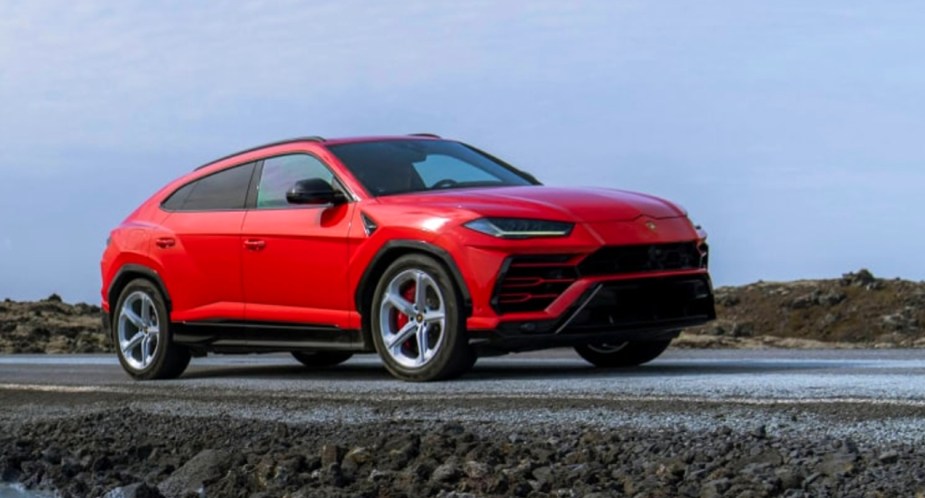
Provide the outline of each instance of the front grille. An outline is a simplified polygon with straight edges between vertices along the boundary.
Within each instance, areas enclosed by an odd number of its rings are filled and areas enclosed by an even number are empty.
[[[536,311],[543,310],[577,279],[576,267],[568,263],[573,255],[526,255],[512,257],[507,262],[492,301],[494,308],[501,313]]]
[[[711,285],[707,276],[698,277],[646,279],[602,284],[594,295],[571,321],[564,333],[578,333],[601,330],[631,329],[656,325],[689,321],[703,322],[715,318],[715,313]]]
[[[705,260],[706,254],[694,242],[684,243],[620,246],[609,246],[600,249],[586,258],[579,264],[578,268],[580,275],[602,275],[671,270],[696,269],[705,267]]]

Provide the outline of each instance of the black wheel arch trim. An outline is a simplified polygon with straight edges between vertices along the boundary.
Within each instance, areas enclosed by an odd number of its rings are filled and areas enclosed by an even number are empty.
[[[172,301],[165,285],[159,274],[154,270],[146,266],[137,264],[124,264],[117,272],[113,278],[107,291],[108,300],[110,307],[110,317],[114,313],[119,295],[114,295],[114,290],[121,289],[134,277],[140,276],[152,281],[161,293],[164,299],[168,314],[172,309]]]
[[[402,239],[388,241],[379,249],[366,268],[358,283],[354,296],[356,309],[362,313],[363,300],[367,293],[371,294],[375,288],[376,282],[372,280],[374,275],[378,274],[385,270],[385,265],[382,261],[388,261],[387,257],[397,251],[402,253],[413,252],[420,252],[434,257],[446,267],[450,275],[460,292],[463,299],[465,316],[470,316],[472,312],[472,304],[471,295],[457,264],[448,251],[436,245],[420,240],[406,240]]]

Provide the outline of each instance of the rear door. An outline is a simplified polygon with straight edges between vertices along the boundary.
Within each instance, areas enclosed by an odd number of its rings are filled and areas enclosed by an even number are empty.
[[[170,293],[173,307],[171,319],[177,321],[216,320],[242,320],[244,311],[241,271],[242,250],[241,227],[244,219],[247,194],[254,174],[256,162],[228,168],[194,181],[180,188],[165,201],[162,208],[170,213],[154,236],[152,252],[163,268],[163,279]]]
[[[255,205],[246,214],[242,231],[244,251],[243,262],[243,286],[246,303],[245,317],[248,321],[346,326],[350,299],[347,287],[348,232],[354,204],[350,202],[333,206],[290,205],[286,200],[286,193],[296,181],[319,177],[337,187],[339,183],[325,163],[312,155],[295,153],[265,159],[259,172]]]

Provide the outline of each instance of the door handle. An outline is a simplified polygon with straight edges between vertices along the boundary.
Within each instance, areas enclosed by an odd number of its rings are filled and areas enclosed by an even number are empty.
[[[164,249],[172,247],[176,244],[176,240],[172,237],[161,237],[156,239],[156,245],[161,248]]]
[[[263,249],[267,243],[263,240],[255,239],[248,239],[244,241],[244,245],[246,249],[254,251],[258,251]]]

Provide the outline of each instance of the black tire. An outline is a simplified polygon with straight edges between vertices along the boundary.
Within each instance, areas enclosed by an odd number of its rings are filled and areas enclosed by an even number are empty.
[[[333,366],[343,363],[352,357],[354,353],[338,351],[322,351],[308,352],[296,351],[291,353],[293,357],[305,366],[311,368],[321,368]]]
[[[423,382],[450,379],[463,374],[471,368],[475,360],[475,355],[468,343],[461,294],[443,265],[431,257],[421,254],[410,254],[401,257],[391,264],[382,275],[375,290],[370,311],[370,332],[377,350],[387,369],[394,376],[404,381]],[[418,354],[421,365],[408,365],[409,360],[397,353],[393,352],[396,348],[403,351],[413,338],[394,343],[392,350],[386,345],[384,335],[394,331],[383,332],[383,322],[387,326],[392,317],[383,315],[383,300],[390,288],[407,275],[421,275],[422,280],[414,282],[424,282],[423,300],[425,309],[423,313],[415,312],[415,317],[406,316],[406,325],[416,326],[423,336],[414,333],[414,348],[410,354]],[[428,322],[424,314],[442,315],[443,319],[433,323]],[[425,349],[431,356],[420,352],[419,337],[425,337]],[[432,305],[438,304],[442,300],[441,310],[427,308]],[[416,298],[408,301],[409,305],[417,306]],[[401,315],[396,309],[388,312]],[[392,336],[396,338],[400,335],[396,333]]]
[[[670,346],[672,339],[657,341],[649,341],[627,342],[620,344],[594,344],[575,347],[576,352],[587,361],[600,368],[619,368],[634,367],[652,361],[664,352]]]
[[[169,379],[179,377],[188,366],[191,356],[187,348],[173,343],[170,328],[169,314],[163,297],[157,286],[145,279],[136,279],[129,282],[122,291],[112,314],[113,340],[120,363],[125,371],[136,380]],[[147,343],[143,343],[136,349],[125,350],[124,347],[138,334],[153,336],[154,346],[153,354],[149,355],[145,353]],[[128,309],[134,311],[136,318],[147,316],[151,317],[145,331],[130,319],[124,307],[128,301],[132,301]],[[148,308],[146,312],[140,308]]]

